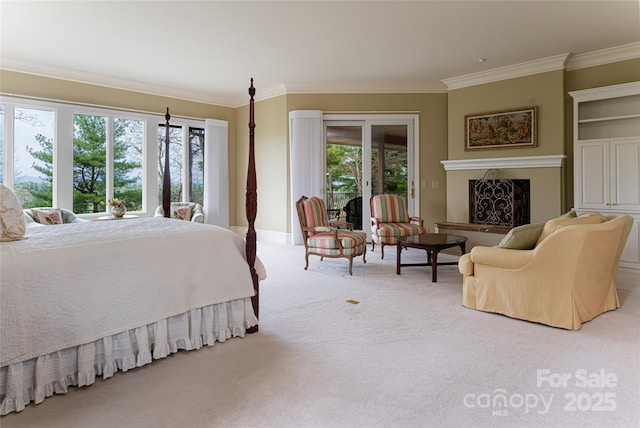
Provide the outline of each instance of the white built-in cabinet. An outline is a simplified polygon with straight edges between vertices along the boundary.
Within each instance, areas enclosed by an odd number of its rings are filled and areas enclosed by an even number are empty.
[[[635,221],[620,261],[620,267],[640,269],[640,81],[626,84],[569,92],[573,98],[574,124],[574,202],[577,213],[594,211],[606,214],[616,213],[631,215]]]

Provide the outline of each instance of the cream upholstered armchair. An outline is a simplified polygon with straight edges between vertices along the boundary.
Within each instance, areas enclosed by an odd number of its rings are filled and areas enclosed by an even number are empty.
[[[343,222],[332,222],[330,226],[327,221],[325,206],[323,200],[317,197],[308,198],[303,195],[296,203],[296,208],[301,228],[305,249],[305,270],[307,270],[309,262],[309,255],[319,255],[322,261],[323,257],[336,258],[347,258],[349,262],[349,274],[352,275],[353,258],[362,255],[364,264],[366,261],[366,233],[361,231],[353,231],[351,223]],[[340,229],[331,226],[338,226],[347,227],[348,229]]]
[[[375,250],[375,243],[379,243],[381,247],[381,258],[384,258],[384,245],[396,245],[397,239],[427,233],[427,229],[423,227],[423,220],[418,217],[409,217],[407,203],[405,198],[399,196],[388,194],[374,195],[370,200],[371,216],[372,250]]]
[[[594,213],[588,213],[574,218],[560,218],[548,221],[539,228],[537,239],[531,230],[526,231],[526,239],[533,243],[533,249],[519,249],[477,246],[459,259],[459,269],[463,276],[463,305],[472,309],[501,314],[516,318],[572,330],[580,329],[582,323],[591,320],[604,312],[618,308],[620,304],[616,288],[616,277],[619,260],[632,226],[632,217],[625,215],[614,215],[604,216]]]
[[[204,212],[201,204],[193,202],[172,202],[170,206],[170,218],[185,220],[200,223],[204,223]],[[161,204],[155,211],[154,217],[164,217],[164,210]]]

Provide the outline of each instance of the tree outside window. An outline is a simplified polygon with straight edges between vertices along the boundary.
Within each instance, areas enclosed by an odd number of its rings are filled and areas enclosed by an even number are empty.
[[[53,172],[53,155],[54,111],[48,110],[25,108],[15,108],[14,113],[13,170],[14,168],[13,180],[14,190],[23,207],[27,208],[52,206]]]
[[[107,207],[106,201],[110,198],[107,194],[107,144],[106,131],[109,117],[77,114],[74,116],[73,175],[73,211],[77,213],[92,213],[105,212]],[[126,201],[128,211],[134,211],[142,209],[142,172],[143,122],[135,120],[114,119],[113,153],[114,169],[113,180],[114,196]],[[38,147],[27,145],[25,151],[33,157],[32,169],[40,174],[40,181],[33,178],[14,179],[16,192],[23,195],[23,205],[27,207],[52,206],[53,159],[53,137],[40,133],[33,137]],[[22,153],[16,142],[16,157]]]
[[[170,137],[169,156],[171,183],[171,201],[176,202],[190,201],[202,204],[204,191],[204,128],[188,127],[188,140],[187,153],[184,152],[183,139],[183,127],[179,125],[170,125]],[[158,178],[159,200],[162,199],[162,187],[164,172],[165,130],[165,125],[158,125],[158,147],[159,151],[158,164]],[[187,184],[184,184],[182,175],[186,164]]]

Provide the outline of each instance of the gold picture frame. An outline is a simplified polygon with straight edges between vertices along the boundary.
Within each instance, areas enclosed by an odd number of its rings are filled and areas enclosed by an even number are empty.
[[[465,151],[513,148],[524,148],[537,147],[537,107],[529,107],[515,110],[469,115],[465,115]]]

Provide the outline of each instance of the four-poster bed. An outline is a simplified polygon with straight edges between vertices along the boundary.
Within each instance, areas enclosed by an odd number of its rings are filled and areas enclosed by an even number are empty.
[[[264,268],[256,255],[256,235],[254,225],[257,210],[256,179],[254,148],[254,86],[251,78],[249,123],[250,137],[246,197],[248,232],[245,240],[229,230],[215,226],[162,218],[83,222],[51,226],[35,225],[27,227],[26,239],[1,243],[2,275],[0,373],[0,415],[20,411],[31,402],[39,403],[53,394],[66,392],[68,387],[94,384],[96,376],[109,377],[118,371],[127,371],[182,350],[193,350],[258,330],[258,281],[266,276]],[[170,212],[169,139],[169,109],[166,113],[165,164],[162,199],[165,216]]]

